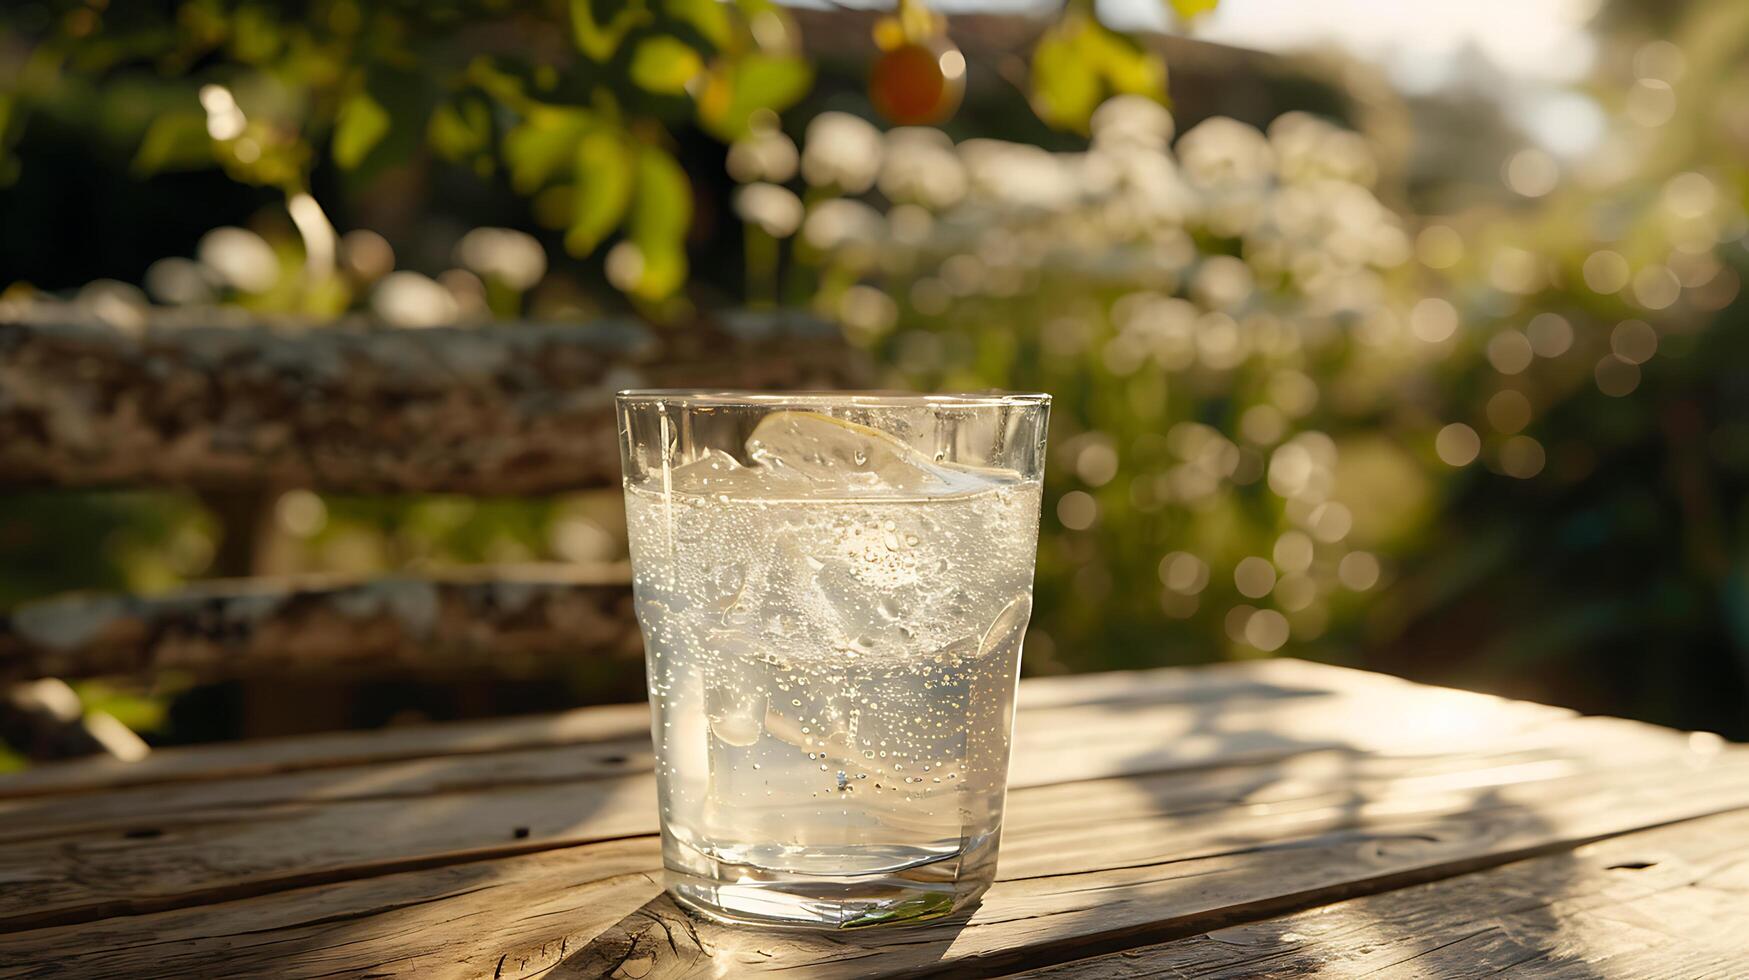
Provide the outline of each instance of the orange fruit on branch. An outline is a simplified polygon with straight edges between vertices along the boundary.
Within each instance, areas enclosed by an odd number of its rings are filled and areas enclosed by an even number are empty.
[[[960,104],[965,85],[965,60],[959,49],[943,36],[929,39],[905,41],[881,52],[874,65],[869,79],[869,94],[875,109],[896,125],[926,125],[940,122],[951,116]]]

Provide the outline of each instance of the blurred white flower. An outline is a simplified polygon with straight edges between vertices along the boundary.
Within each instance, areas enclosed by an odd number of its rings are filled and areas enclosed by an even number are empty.
[[[1093,113],[1090,122],[1093,146],[1102,150],[1123,147],[1137,147],[1154,150],[1164,150],[1174,133],[1175,125],[1170,112],[1156,101],[1139,95],[1119,95],[1105,101]]]
[[[1552,192],[1559,183],[1560,173],[1558,164],[1548,152],[1537,147],[1529,147],[1519,151],[1509,158],[1502,168],[1502,177],[1507,186],[1516,193],[1526,197],[1540,197]]]
[[[1121,198],[1117,203],[1136,220],[1153,225],[1157,236],[1183,234],[1176,226],[1182,225],[1195,207],[1195,195],[1184,182],[1177,167],[1170,156],[1159,150],[1128,147],[1108,157]]]
[[[634,289],[643,278],[645,262],[641,249],[634,242],[623,240],[611,247],[604,259],[604,271],[609,281],[615,288],[628,292]]]
[[[201,87],[198,94],[199,100],[207,115],[206,125],[209,136],[214,140],[223,141],[234,139],[242,134],[246,125],[246,119],[230,90],[224,86],[216,84],[208,84]]]
[[[852,243],[872,243],[881,238],[884,224],[882,216],[869,205],[851,199],[832,199],[820,203],[809,212],[803,224],[802,236],[811,246],[823,250],[831,250]]]
[[[1269,143],[1260,132],[1248,125],[1226,117],[1211,117],[1187,132],[1177,141],[1176,150],[1183,171],[1192,184],[1207,189],[1249,188],[1264,183],[1273,172],[1274,156]]]
[[[927,242],[934,230],[935,219],[933,215],[923,207],[913,204],[898,204],[889,210],[887,217],[890,232],[894,241],[905,246],[920,246]],[[1004,237],[1001,241],[1008,242],[1012,240]]]
[[[333,274],[339,237],[319,203],[308,193],[298,192],[287,200],[287,210],[304,244],[306,274],[313,279],[323,279]]]
[[[1444,342],[1456,332],[1460,324],[1460,317],[1456,308],[1448,301],[1440,297],[1425,297],[1417,302],[1410,310],[1408,320],[1412,332],[1418,339],[1431,344]]]
[[[1191,284],[1192,294],[1207,307],[1218,310],[1233,310],[1244,304],[1253,291],[1253,277],[1250,267],[1241,259],[1224,255],[1214,255],[1206,259],[1196,271]]]
[[[550,545],[559,557],[570,562],[598,562],[611,559],[616,551],[616,541],[613,535],[594,521],[582,516],[568,516],[555,521],[549,533]]]
[[[519,293],[530,289],[544,277],[548,264],[544,250],[537,239],[524,232],[507,228],[484,227],[471,230],[460,239],[454,250],[455,262],[484,278],[495,279]]]
[[[195,305],[209,303],[213,298],[212,282],[207,267],[187,258],[169,257],[154,262],[146,270],[143,281],[147,291],[157,302],[167,305]]]
[[[1063,210],[1079,198],[1079,189],[1061,157],[1039,147],[988,139],[972,139],[959,144],[959,152],[974,192],[982,198],[1007,207],[1053,211]]]
[[[886,293],[872,286],[859,284],[846,289],[839,302],[839,316],[851,340],[864,344],[871,342],[891,330],[897,320],[898,311],[895,303]]]
[[[1497,288],[1505,292],[1517,294],[1531,294],[1541,287],[1543,279],[1538,256],[1531,252],[1509,246],[1501,246],[1495,253],[1489,268],[1489,281]]]
[[[227,226],[208,231],[201,239],[196,248],[197,259],[222,283],[241,292],[260,293],[269,289],[279,280],[280,272],[278,259],[272,247],[259,235],[246,229]]]
[[[393,326],[412,328],[437,326],[454,322],[461,311],[454,296],[445,286],[422,274],[404,270],[390,273],[371,291],[370,308],[382,321]]]
[[[394,269],[395,257],[393,249],[382,235],[367,229],[355,229],[342,236],[339,245],[339,259],[343,268],[358,281],[367,283],[376,281]]]
[[[143,329],[150,303],[144,292],[134,285],[111,279],[99,279],[82,286],[73,302],[100,320],[115,327],[131,331]]]
[[[1268,141],[1274,153],[1277,171],[1282,180],[1289,182],[1334,179],[1369,187],[1377,181],[1378,167],[1370,147],[1362,136],[1306,113],[1297,111],[1283,114],[1271,122],[1268,128]]]
[[[740,184],[761,181],[780,183],[794,177],[798,166],[798,151],[793,141],[778,129],[772,127],[757,129],[748,136],[732,144],[728,152],[726,167],[731,177]]]
[[[1625,116],[1638,125],[1648,129],[1662,126],[1673,117],[1677,104],[1674,88],[1667,82],[1660,79],[1642,78],[1629,90],[1624,107]]]
[[[770,183],[751,183],[739,189],[734,196],[734,207],[737,214],[743,221],[757,225],[767,234],[777,238],[786,238],[794,233],[802,221],[803,205],[799,198],[786,188]]]
[[[872,186],[880,169],[882,160],[882,142],[880,132],[867,121],[844,112],[828,111],[817,115],[807,126],[801,163],[802,177],[810,184],[817,186],[834,185],[848,193],[862,193]]]
[[[490,315],[486,285],[477,274],[467,269],[453,268],[439,274],[437,280],[450,294],[457,304],[457,318],[483,318]]]
[[[1712,212],[1718,200],[1717,189],[1711,180],[1702,174],[1690,171],[1678,174],[1667,182],[1663,190],[1663,202],[1672,214],[1678,217],[1692,219],[1705,217]]]
[[[880,191],[891,201],[916,203],[939,210],[958,202],[965,195],[967,184],[966,171],[948,137],[939,130],[923,127],[904,127],[887,133],[884,161],[879,178]]]
[[[1198,319],[1195,334],[1199,361],[1207,368],[1214,371],[1230,370],[1242,363],[1249,353],[1244,337],[1239,332],[1236,321],[1229,315],[1219,312],[1208,312]]]

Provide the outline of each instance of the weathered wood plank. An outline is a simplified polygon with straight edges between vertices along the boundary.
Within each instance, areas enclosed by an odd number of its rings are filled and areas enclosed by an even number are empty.
[[[855,388],[867,371],[832,326],[795,314],[727,314],[715,320],[660,332],[637,322],[516,323],[414,330],[346,323],[315,326],[247,320],[238,310],[158,315],[142,324],[109,324],[73,306],[0,308],[0,485],[158,485],[221,491],[299,486],[350,492],[538,493],[617,484],[619,468],[611,395],[622,387]]]
[[[0,798],[0,841],[104,829],[122,831],[197,815],[274,805],[362,799],[404,799],[476,789],[563,783],[648,772],[651,764],[649,742],[640,731],[636,736],[553,746],[306,768],[286,772],[152,783],[91,793],[52,793]],[[1195,741],[1179,740],[1179,752],[1169,745],[1155,751],[1110,756],[1128,751],[1124,743],[1108,741],[1104,750],[1073,748],[1065,753],[1047,728],[1033,723],[1018,741],[1013,786],[1024,787],[1086,777],[1081,770],[1097,768],[1101,772],[1153,769],[1164,772],[1211,767]],[[1498,759],[1498,764],[1526,767],[1566,751],[1567,729],[1525,718],[1465,752],[1447,757],[1416,757],[1417,775],[1426,778]],[[1594,718],[1590,723],[1592,746],[1621,764],[1662,756],[1670,750],[1667,740],[1648,737],[1643,726]],[[1288,755],[1338,761],[1356,771],[1391,765],[1391,756],[1357,756],[1349,749],[1311,749]],[[1235,748],[1231,764],[1255,763],[1278,757],[1264,754],[1240,755]],[[643,718],[627,717],[634,726]]]
[[[584,708],[551,716],[417,726],[377,732],[336,733],[182,749],[161,749],[145,760],[123,765],[101,760],[81,760],[0,776],[0,798],[94,791],[167,782],[206,781],[433,756],[486,753],[641,735],[649,730],[649,709],[642,704]],[[1020,684],[1020,739],[1025,739],[1033,707],[1130,702],[1183,705],[1240,700],[1332,697],[1346,691],[1379,703],[1408,691],[1440,691],[1376,674],[1293,660],[1269,660],[1202,667],[1030,679]],[[1568,712],[1456,691],[1460,703],[1512,705],[1501,711],[1564,714]]]
[[[650,771],[646,708],[638,705],[567,713],[546,723],[533,719],[397,730],[367,734],[259,742],[266,758],[238,757],[239,745],[161,753],[150,765],[119,771],[142,781],[103,792],[39,792],[0,797],[0,840],[105,828],[121,831],[201,812],[332,800],[398,798],[473,788],[559,783]],[[1367,732],[1341,732],[1327,726],[1353,712],[1315,707],[1285,711],[1280,699],[1314,697],[1320,686],[1301,668],[1259,670],[1246,665],[1235,669],[1156,672],[1164,676],[1112,675],[1024,682],[1013,786],[1024,786],[1152,767],[1165,771],[1211,765],[1210,752],[1236,763],[1316,750],[1319,745],[1350,746]],[[1161,743],[1144,752],[1132,752],[1123,738],[1095,737],[1092,745],[1062,733],[1062,720],[1088,724],[1073,696],[1128,699],[1136,688],[1151,688],[1168,704],[1189,705],[1223,697],[1229,726],[1324,720],[1323,736],[1303,744],[1256,737],[1173,737],[1169,725],[1189,717],[1182,710],[1157,712],[1149,726]],[[1564,711],[1458,693],[1458,699],[1497,719],[1489,737],[1452,762],[1559,748],[1565,736],[1545,723],[1569,717]],[[1620,736],[1607,739],[1625,761],[1636,746],[1664,744],[1644,737],[1644,727],[1622,722]],[[1306,664],[1327,689],[1340,688],[1347,677],[1373,677]],[[116,767],[84,767],[90,781],[108,777]],[[1378,691],[1396,691],[1403,682],[1385,678]],[[1125,736],[1134,731],[1137,719],[1125,712]],[[286,758],[286,750],[308,749],[306,758]],[[1424,696],[1441,701],[1447,693],[1423,688]],[[375,755],[350,756],[352,748],[374,749]],[[1394,753],[1416,749],[1407,743],[1391,747]]]
[[[502,961],[509,976],[602,976],[623,965],[627,976],[736,976],[765,965],[799,976],[991,976],[1042,963],[1065,962],[1489,867],[1657,823],[1749,806],[1749,760],[1731,750],[1674,755],[1630,778],[1594,771],[1575,778],[1525,782],[1521,771],[1452,780],[1447,785],[1385,776],[1357,782],[1332,761],[1324,789],[1293,801],[1235,793],[1221,806],[1212,785],[1201,801],[1170,782],[1138,790],[1126,779],[1016,791],[1000,881],[972,916],[929,928],[825,935],[722,928],[686,917],[655,894],[658,859],[653,838],[643,837],[297,889],[259,898],[0,936],[0,963],[15,963],[13,975],[146,976],[221,970],[229,975],[327,975],[488,976]],[[1174,777],[1194,784],[1235,775],[1197,771]],[[1161,811],[1138,819],[1132,804],[1145,796]],[[1085,860],[1103,844],[1115,845],[1102,865]],[[1028,802],[1047,793],[1061,795],[1048,807]]]
[[[1135,887],[1123,875],[1221,856],[1259,860],[1272,850],[1234,842],[1310,836],[1329,852],[1375,836],[1382,848],[1435,835],[1390,829],[1397,814],[1511,813],[1551,796],[1582,800],[1637,784],[1607,767],[1638,773],[1686,757],[1684,738],[1656,729],[1308,665],[1068,679],[1026,683],[1001,890],[1103,874],[1124,880],[1092,884],[1093,890]],[[7,843],[0,845],[0,904],[10,905],[12,927],[130,913],[149,918],[275,901],[325,881],[329,890],[498,867],[584,855],[615,835],[644,840],[655,829],[647,775],[634,774],[648,765],[644,706],[537,720],[378,733],[401,744],[370,749],[356,736],[287,740],[266,764],[214,749],[161,759],[155,781],[134,789],[16,798],[0,811]],[[558,964],[586,935],[565,932],[517,954],[534,963]],[[659,902],[592,949],[592,957],[641,940],[634,924],[666,921]],[[1718,801],[1694,798],[1681,785],[1649,791],[1680,813]],[[455,952],[453,940],[432,938],[413,959],[424,965],[433,949]],[[1428,754],[1463,734],[1467,753]],[[1445,829],[1456,844],[1477,844],[1476,832]],[[828,949],[817,965],[828,970],[849,952]],[[241,769],[270,774],[247,778],[204,778]],[[492,949],[493,932],[455,964]],[[1715,785],[1727,800],[1742,780],[1723,779]],[[1499,792],[1529,794],[1530,802],[1495,799]],[[1087,955],[1078,939],[1061,956]],[[1128,778],[1087,780],[1111,772]]]
[[[0,776],[0,800],[89,793],[192,782],[217,783],[227,780],[358,766],[431,757],[481,755],[529,748],[637,738],[648,752],[649,707],[644,703],[578,709],[559,714],[266,739],[193,748],[160,750],[135,763],[92,759],[42,766]]]
[[[1498,813],[1516,805],[1475,794],[1555,782],[1562,800],[1634,783],[1598,769],[1597,759],[1636,770],[1686,757],[1673,746],[1685,739],[1642,726],[1593,719],[1569,721],[1565,712],[1533,708],[1504,725],[1498,700],[1423,689],[1352,672],[1284,664],[1267,685],[1241,671],[1228,671],[1208,682],[1186,683],[1172,676],[1120,676],[1027,685],[1016,768],[1023,784],[1042,769],[1023,762],[1029,752],[1069,746],[1065,763],[1086,766],[1088,749],[1103,746],[1146,768],[1161,758],[1133,751],[1133,732],[1164,734],[1166,741],[1191,750],[1178,756],[1180,766],[1214,758],[1171,725],[1199,717],[1211,729],[1240,734],[1259,726],[1297,735],[1282,740],[1298,748],[1279,762],[1259,766],[1143,774],[1128,779],[1059,783],[1015,792],[999,894],[1007,889],[1091,874],[1116,874],[1220,856],[1267,855],[1277,848],[1232,847],[1235,836],[1267,837],[1259,820],[1273,819],[1277,838],[1289,827],[1348,844],[1376,830],[1340,830],[1342,821],[1389,821],[1401,813],[1423,814],[1488,800],[1478,811]],[[533,781],[546,791],[578,790],[563,783],[637,783],[613,775],[615,767],[640,767],[605,743],[584,750],[513,750],[478,756],[424,758],[402,763],[363,763],[329,747],[291,763],[293,773],[246,780],[197,780],[115,793],[14,801],[34,806],[105,802],[110,808],[111,833],[59,833],[53,824],[78,821],[74,812],[24,814],[24,830],[8,834],[21,845],[11,878],[41,866],[30,850],[54,839],[81,862],[77,873],[108,880],[105,848],[145,846],[172,871],[212,860],[209,849],[188,844],[202,833],[237,843],[229,807],[266,812],[280,821],[281,836],[332,845],[337,834],[383,832],[367,821],[388,819],[391,801],[405,812],[392,837],[413,844],[334,867],[305,865],[296,851],[276,855],[293,870],[270,874],[272,861],[256,865],[256,877],[197,876],[206,891],[146,897],[109,908],[139,912],[286,888],[287,903],[310,891],[293,885],[336,879],[323,893],[394,881],[412,881],[533,861],[556,862],[609,844],[566,847],[567,837],[526,825],[500,827],[505,810],[491,806],[464,813],[466,800],[484,795],[496,801],[505,787]],[[1306,727],[1314,718],[1370,721],[1389,734],[1390,756],[1374,756],[1319,748],[1328,741]],[[647,801],[596,792],[584,796],[600,815],[594,828],[635,827],[653,811]],[[659,901],[592,948],[587,957],[637,951],[638,924],[665,920]],[[1429,743],[1401,725],[1410,717],[1425,719],[1422,735],[1448,739],[1468,727],[1474,752],[1457,756],[1427,756]],[[127,810],[153,794],[186,798],[166,801],[159,814],[170,827],[121,827]],[[566,932],[529,949],[501,951],[537,963],[561,963],[572,936]],[[408,827],[422,810],[470,830],[458,836]],[[1090,746],[1075,731],[1101,713],[1116,713],[1126,722],[1115,732],[1094,731]],[[333,807],[310,807],[310,800],[353,800],[350,816],[367,820],[333,823]],[[422,743],[436,752],[482,747],[478,736],[449,743]],[[433,947],[420,947],[413,960],[425,965],[433,948],[453,952],[454,940],[432,937]],[[534,812],[575,818],[559,795]],[[266,897],[188,909],[203,912],[281,900]],[[1159,839],[1191,847],[1182,858],[1161,857]],[[1381,697],[1402,688],[1427,695],[1426,700]],[[1146,688],[1167,707],[1152,709],[1135,692]],[[1079,939],[1060,955],[1084,955],[1089,947]],[[1387,844],[1416,837],[1392,831],[1379,838]],[[817,963],[825,969],[849,954],[839,951]],[[1094,834],[1087,833],[1089,812],[1103,816]],[[537,856],[513,857],[519,851],[559,847]],[[431,850],[445,841],[464,845],[448,852]],[[126,836],[137,830],[157,831],[161,837]],[[1404,798],[1377,797],[1380,785]],[[1584,746],[1591,756],[1573,755],[1572,744]],[[20,826],[17,813],[8,815],[7,827]],[[1211,702],[1198,691],[1224,692]],[[1348,690],[1345,705],[1332,689]],[[300,820],[315,820],[313,836]],[[489,832],[498,843],[479,846]],[[1583,736],[1563,728],[1583,725]],[[489,941],[474,954],[489,955]],[[181,914],[167,910],[148,919]],[[1099,708],[1076,702],[1089,697]]]
[[[1196,932],[1468,872],[1535,855],[1561,851],[1620,831],[1635,821],[1667,822],[1691,806],[1704,814],[1749,805],[1740,773],[1735,788],[1716,796],[1692,778],[1624,791],[1561,792],[1530,798],[1490,800],[1485,792],[1450,810],[1386,796],[1347,815],[1290,826],[1234,810],[1215,815],[1225,834],[1200,837],[1196,821],[1167,821],[1155,827],[1101,825],[1106,840],[1146,833],[1166,845],[1150,860],[1085,872],[1073,856],[1049,872],[1018,875],[1006,871],[975,914],[942,927],[846,935],[772,935],[697,923],[692,934],[676,928],[683,917],[663,898],[652,901],[544,972],[523,974],[556,977],[596,977],[629,952],[643,958],[636,973],[644,978],[724,976],[777,967],[789,975],[862,977],[999,976],[1039,965],[1078,959]],[[1090,799],[1086,812],[1100,813],[1104,800]],[[668,934],[697,941],[666,944]],[[1015,836],[1025,838],[1024,822],[1016,822]]]
[[[88,919],[127,909],[172,907],[205,901],[214,895],[255,894],[294,886],[311,876],[344,877],[350,867],[361,875],[656,831],[647,742],[628,739],[597,747],[605,766],[594,766],[585,754],[555,750],[516,757],[449,760],[440,765],[390,764],[311,771],[296,779],[208,780],[71,797],[15,800],[3,808],[11,844],[0,845],[0,872],[27,876],[0,896],[0,926]],[[1381,728],[1397,748],[1413,748],[1412,721],[1443,716],[1435,707],[1456,699],[1495,741],[1569,719],[1567,712],[1458,692],[1408,687],[1426,700],[1402,696],[1367,708],[1348,695],[1239,698],[1222,702],[1081,704],[1026,709],[1017,736],[1014,786],[1023,787],[1135,774],[1284,759],[1328,749],[1354,751],[1376,743]],[[1660,742],[1657,737],[1636,727],[1632,738]],[[1126,809],[1155,805],[1146,794]],[[1232,791],[1216,782],[1216,799]],[[629,763],[646,771],[623,775]]]
[[[440,777],[441,790],[411,801],[397,790],[394,771],[359,780],[355,796],[328,804],[296,803],[194,810],[98,829],[53,831],[42,826],[0,846],[0,877],[12,882],[0,900],[0,929],[93,919],[115,914],[200,904],[229,896],[261,894],[306,884],[493,857],[654,832],[654,792],[648,776],[584,778],[567,782],[504,782],[486,772],[474,784]],[[1180,819],[1197,831],[1177,830],[1175,844],[1219,852],[1234,820],[1276,829],[1318,825],[1370,809],[1467,807],[1505,781],[1509,795],[1594,794],[1629,785],[1634,772],[1607,768],[1582,748],[1453,761],[1453,771],[1417,778],[1422,760],[1373,761],[1369,773],[1343,753],[1318,753],[1254,770],[1223,768],[1017,789],[1010,818],[1030,833],[1010,838],[1004,849],[1004,877],[1144,866],[1159,857],[1156,833]],[[1634,756],[1615,743],[1588,733],[1567,735],[1611,759]],[[1720,790],[1749,793],[1749,764],[1742,773],[1722,772]],[[1637,753],[1657,752],[1670,759],[1669,743],[1661,739]],[[1102,821],[1088,821],[1089,806],[1096,806]]]
[[[1749,963],[1749,950],[1740,931],[1726,924],[1749,922],[1749,812],[1739,811],[1626,835],[1485,871],[1329,905],[1298,914],[1239,925],[1179,940],[1022,973],[1037,980],[1138,980],[1145,977],[1435,977],[1460,980],[1509,974],[1515,977],[1722,977],[1740,975]]]
[[[1168,703],[1212,702],[1265,697],[1286,698],[1335,693],[1385,696],[1389,693],[1447,691],[1451,689],[1410,682],[1390,675],[1287,657],[1218,663],[1186,667],[1155,668],[1027,678],[1020,687],[1018,703],[1021,709],[1067,704]],[[1454,692],[1468,698],[1489,697],[1472,692]]]
[[[0,680],[42,677],[83,677],[116,674],[145,675],[168,668],[213,675],[238,671],[370,669],[392,664],[494,662],[508,671],[560,655],[619,658],[635,671],[642,647],[632,609],[629,570],[623,566],[534,565],[478,568],[434,575],[350,581],[319,577],[218,581],[158,596],[70,595],[26,604],[0,617]]]
[[[438,980],[514,977],[562,958],[660,893],[660,852],[655,837],[593,844],[588,848],[466,864],[298,890],[280,896],[109,920],[101,923],[0,936],[0,978],[48,977],[177,978],[205,976],[297,978],[400,975]]]

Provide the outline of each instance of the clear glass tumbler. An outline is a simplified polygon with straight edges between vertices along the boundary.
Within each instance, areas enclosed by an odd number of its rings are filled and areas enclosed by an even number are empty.
[[[1022,637],[1030,615],[1049,397],[1041,394],[919,395],[877,393],[773,394],[644,390],[619,393],[618,409],[636,609],[645,639],[665,864],[670,892],[691,906],[731,920],[838,928],[935,918],[976,900],[994,879]]]

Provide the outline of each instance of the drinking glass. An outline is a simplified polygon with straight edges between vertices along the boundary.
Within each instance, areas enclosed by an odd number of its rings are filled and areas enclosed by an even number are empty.
[[[1049,400],[1044,394],[917,395],[882,393],[773,394],[633,389],[617,399],[636,610],[645,641],[665,868],[670,892],[690,906],[729,920],[842,928],[935,918],[973,902],[994,879],[1022,639],[1030,614]]]

